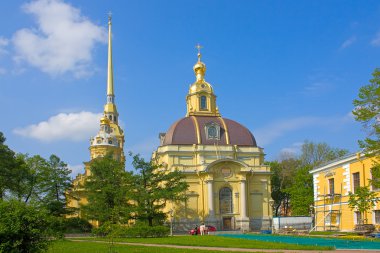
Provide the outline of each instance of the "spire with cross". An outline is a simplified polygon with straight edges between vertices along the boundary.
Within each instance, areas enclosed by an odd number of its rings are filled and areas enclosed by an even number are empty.
[[[109,25],[111,23],[112,17],[112,13],[110,10],[108,13],[108,19]]]
[[[198,62],[202,61],[201,60],[201,48],[203,48],[203,46],[202,46],[198,43],[196,47],[198,51],[198,55],[197,53],[198,57]]]

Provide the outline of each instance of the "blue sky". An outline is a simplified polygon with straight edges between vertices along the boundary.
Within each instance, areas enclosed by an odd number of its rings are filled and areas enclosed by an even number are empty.
[[[125,133],[126,149],[148,157],[158,144],[158,133],[166,131],[174,121],[184,116],[186,111],[185,100],[189,85],[195,78],[191,67],[196,61],[196,43],[203,45],[202,59],[207,65],[206,80],[213,85],[220,111],[224,117],[236,120],[250,129],[267,155],[267,160],[278,159],[282,151],[297,153],[304,140],[322,142],[354,152],[358,150],[357,140],[366,135],[361,126],[351,117],[352,101],[357,95],[359,88],[367,83],[380,58],[380,2],[376,1],[129,1],[72,1],[46,0],[24,1],[0,1],[0,105],[3,110],[0,129],[6,136],[8,145],[17,152],[43,155],[56,154],[77,172],[83,167],[81,163],[89,160],[89,138],[98,131],[98,118],[106,101],[107,47],[106,43],[107,13],[113,12],[113,52],[116,101]]]

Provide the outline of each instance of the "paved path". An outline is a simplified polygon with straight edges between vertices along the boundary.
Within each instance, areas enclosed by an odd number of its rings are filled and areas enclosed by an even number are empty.
[[[270,249],[259,249],[237,248],[229,248],[215,247],[193,246],[182,246],[178,245],[160,244],[149,244],[141,243],[119,242],[114,242],[114,244],[123,245],[132,245],[137,246],[156,247],[171,248],[184,249],[192,249],[207,250],[211,250],[227,252],[259,252],[294,253],[299,253],[303,252],[312,253],[352,253],[356,252],[365,253],[380,253],[380,250],[332,250],[328,251],[320,250],[284,250],[276,249],[272,250]],[[109,243],[106,241],[100,241],[73,239],[68,239],[76,242],[86,242],[105,243]]]

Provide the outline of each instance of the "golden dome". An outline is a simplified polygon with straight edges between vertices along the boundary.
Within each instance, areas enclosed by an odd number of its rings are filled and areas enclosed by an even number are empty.
[[[107,117],[103,116],[100,120],[100,124],[103,125],[107,124],[108,126],[110,122],[110,121]]]
[[[198,59],[197,63],[193,66],[193,69],[195,73],[198,82],[199,81],[204,80],[204,76],[206,71],[206,65],[202,62],[201,61],[201,53],[198,53]]]

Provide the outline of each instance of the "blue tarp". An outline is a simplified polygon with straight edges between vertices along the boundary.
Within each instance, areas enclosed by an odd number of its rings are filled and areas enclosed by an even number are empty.
[[[238,238],[243,239],[263,241],[270,242],[277,242],[294,244],[305,245],[331,246],[335,247],[337,249],[375,249],[380,250],[380,241],[351,240],[334,238],[307,237],[295,236],[285,236],[257,234],[221,234],[218,236],[223,236],[233,238]]]

